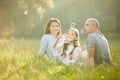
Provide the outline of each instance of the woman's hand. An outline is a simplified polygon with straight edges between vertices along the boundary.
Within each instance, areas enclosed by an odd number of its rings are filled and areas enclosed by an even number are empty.
[[[61,38],[65,36],[63,34],[59,34],[56,39],[60,39]]]

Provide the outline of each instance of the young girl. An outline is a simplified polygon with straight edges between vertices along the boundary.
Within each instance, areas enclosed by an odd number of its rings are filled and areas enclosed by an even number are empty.
[[[80,63],[81,61],[82,56],[80,55],[82,55],[81,52],[81,48],[79,42],[79,32],[75,27],[74,29],[73,27],[69,29],[67,35],[63,37],[63,43],[59,44],[59,37],[54,44],[54,46],[52,46],[58,50],[62,50],[61,51],[60,53],[60,51],[58,52],[59,56],[58,54],[58,59],[65,64],[68,65],[76,63]],[[61,46],[58,46],[59,45]]]

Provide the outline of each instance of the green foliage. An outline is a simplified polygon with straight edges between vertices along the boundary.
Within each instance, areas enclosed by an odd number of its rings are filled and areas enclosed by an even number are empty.
[[[11,1],[4,0],[0,0],[0,38],[8,37],[8,38],[12,36],[21,38],[22,37],[39,37],[42,35],[44,27],[50,17],[55,17],[59,18],[62,24],[62,29],[65,33],[70,26],[70,23],[74,22],[77,24],[77,28],[79,29],[83,28],[85,20],[88,18],[92,17],[97,18],[100,22],[100,29],[104,30],[105,32],[107,31],[116,30],[114,29],[119,30],[120,26],[120,9],[119,4],[120,6],[120,0],[90,0],[92,1],[86,0],[9,0]]]
[[[4,39],[5,40],[0,40],[0,80],[119,80],[120,78],[120,52],[119,47],[120,45],[119,40],[120,40],[119,38],[109,37],[108,38],[109,42],[111,51],[112,59],[112,65],[108,66],[106,66],[102,65],[93,67],[83,66],[71,65],[73,66],[67,66],[57,61],[51,60],[48,59],[47,55],[46,55],[43,57],[39,57],[38,53],[39,49],[39,40],[34,40],[36,39],[31,40],[25,39],[19,39],[19,40],[12,38],[8,40]],[[84,43],[83,40],[81,41],[82,45]]]
[[[9,1],[5,0],[1,0],[0,3],[0,11],[1,9],[0,16],[0,38],[9,37],[13,36],[16,37],[29,37],[33,36],[37,37],[36,36],[32,34],[34,33],[35,34],[39,34],[40,37],[40,25],[41,27],[40,23],[43,18],[43,16],[46,11],[46,10],[51,9],[54,7],[53,0],[11,0]]]

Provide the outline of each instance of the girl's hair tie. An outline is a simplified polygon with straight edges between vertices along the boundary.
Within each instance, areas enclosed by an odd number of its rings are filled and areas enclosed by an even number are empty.
[[[70,28],[75,28],[76,26],[76,22],[75,24],[74,22],[70,24]]]

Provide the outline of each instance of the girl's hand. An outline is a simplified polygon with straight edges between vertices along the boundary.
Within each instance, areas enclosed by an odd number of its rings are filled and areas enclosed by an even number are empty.
[[[87,46],[85,44],[82,48],[82,52],[83,51],[87,49]]]

